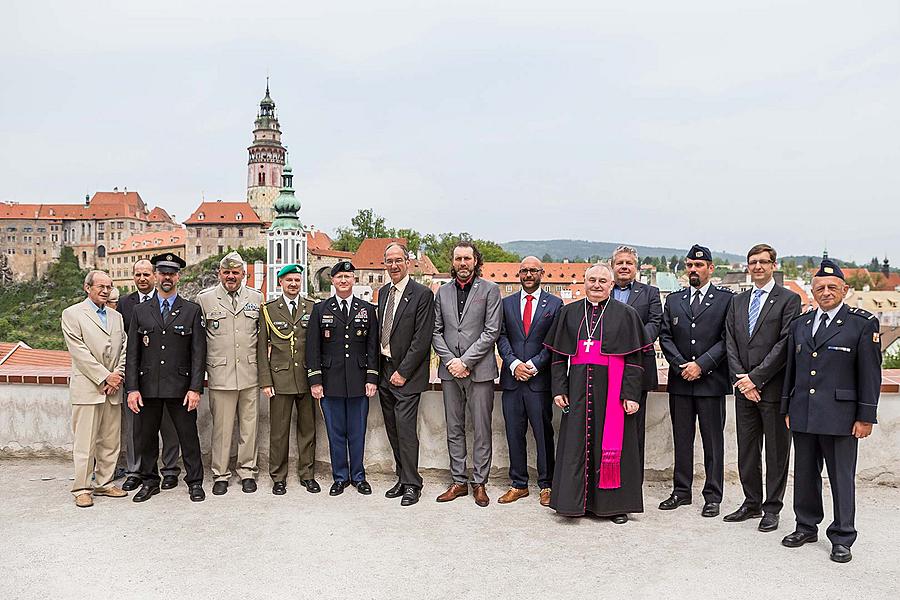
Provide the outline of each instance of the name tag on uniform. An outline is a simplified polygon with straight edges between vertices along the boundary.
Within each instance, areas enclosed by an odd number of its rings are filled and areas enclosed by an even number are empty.
[[[852,349],[848,347],[831,346],[827,346],[828,350],[840,351],[848,353],[852,351]]]

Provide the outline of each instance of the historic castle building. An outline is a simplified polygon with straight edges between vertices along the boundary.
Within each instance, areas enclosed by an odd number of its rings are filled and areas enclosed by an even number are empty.
[[[270,223],[275,219],[273,205],[280,192],[286,151],[281,142],[281,131],[279,122],[275,112],[275,103],[270,97],[268,79],[265,96],[261,101],[253,132],[253,142],[248,148],[249,156],[247,182],[247,201],[263,222]]]

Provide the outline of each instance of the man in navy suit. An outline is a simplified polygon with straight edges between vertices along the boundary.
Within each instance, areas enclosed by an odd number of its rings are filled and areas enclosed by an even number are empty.
[[[522,291],[503,299],[503,321],[497,345],[503,364],[500,379],[502,390],[502,405],[509,451],[511,488],[497,501],[502,504],[513,502],[529,495],[528,486],[526,431],[530,421],[536,443],[540,505],[549,506],[551,486],[554,468],[554,434],[552,426],[552,403],[549,366],[551,353],[543,344],[547,333],[562,305],[562,300],[540,289],[543,270],[541,261],[530,255],[521,261],[519,275]]]

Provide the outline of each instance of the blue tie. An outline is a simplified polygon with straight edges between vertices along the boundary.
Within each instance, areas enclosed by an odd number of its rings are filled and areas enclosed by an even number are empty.
[[[104,328],[108,328],[107,313],[105,307],[97,309],[97,313],[99,317]]]
[[[766,292],[762,289],[756,289],[749,308],[749,323],[748,332],[751,337],[760,312],[761,304],[761,297]]]
[[[168,299],[163,301],[161,309],[161,314],[164,322],[167,320],[170,314],[170,309]]]

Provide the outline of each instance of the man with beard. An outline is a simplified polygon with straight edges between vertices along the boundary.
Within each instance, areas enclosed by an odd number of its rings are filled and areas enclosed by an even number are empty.
[[[638,255],[634,248],[627,246],[618,246],[613,255],[613,267],[615,279],[613,290],[613,298],[627,304],[636,310],[644,325],[645,338],[649,345],[643,352],[643,376],[640,403],[644,410],[637,411],[639,448],[643,475],[645,440],[645,426],[648,392],[656,390],[658,383],[658,375],[655,351],[653,345],[659,334],[662,317],[662,307],[659,288],[636,281],[638,270]]]
[[[554,353],[551,369],[553,401],[563,410],[553,478],[550,506],[563,516],[582,516],[588,513],[611,518],[614,523],[623,524],[628,520],[627,513],[643,513],[641,466],[638,442],[636,413],[641,410],[642,352],[645,346],[644,327],[635,310],[625,304],[609,299],[614,280],[612,270],[606,263],[590,266],[585,273],[585,300],[569,304],[560,311],[546,337],[546,344]]]
[[[528,496],[528,476],[526,430],[530,421],[536,447],[540,505],[549,506],[554,465],[554,435],[552,423],[552,398],[550,392],[550,352],[544,345],[545,337],[563,304],[559,298],[542,290],[540,286],[544,270],[541,261],[532,255],[521,260],[519,272],[521,292],[506,297],[503,301],[503,320],[497,347],[504,364],[501,373],[502,403],[510,461],[509,473],[511,482],[509,490],[498,499],[498,503],[506,504]]]
[[[499,287],[494,283],[480,278],[483,256],[471,242],[462,240],[453,247],[451,273],[454,283],[441,286],[436,295],[433,346],[440,359],[438,375],[442,380],[452,483],[446,491],[437,498],[437,502],[446,502],[468,494],[468,479],[466,465],[466,406],[471,410],[474,432],[472,489],[476,505],[483,507],[490,503],[485,488],[489,474],[492,455],[491,422],[493,406],[493,387],[498,371],[493,349],[499,336],[502,320],[502,305]]]
[[[211,450],[211,466],[214,479],[213,495],[224,495],[227,491],[231,473],[229,466],[235,418],[238,417],[237,471],[244,493],[256,492],[257,462],[257,433],[259,393],[257,367],[257,336],[262,294],[245,286],[246,264],[238,252],[231,252],[221,259],[218,273],[220,284],[202,292],[196,298],[204,314],[207,340],[206,366],[209,392],[209,405],[213,423]]]
[[[881,383],[881,348],[878,318],[863,309],[846,307],[843,300],[849,289],[839,266],[825,258],[812,281],[812,293],[819,309],[793,321],[788,339],[788,359],[781,405],[781,411],[792,434],[794,446],[794,508],[797,529],[782,540],[784,546],[793,548],[817,541],[817,526],[824,518],[821,475],[823,462],[827,468],[831,490],[834,518],[827,530],[827,536],[832,543],[831,560],[842,564],[852,559],[850,548],[858,535],[855,526],[855,477],[859,439],[870,436],[875,422]]]
[[[379,395],[387,434],[393,451],[398,482],[384,494],[388,499],[402,496],[401,506],[409,506],[418,502],[423,482],[418,470],[419,441],[417,433],[418,409],[421,393],[428,387],[430,370],[430,353],[434,319],[434,296],[429,289],[410,278],[408,249],[398,241],[387,245],[384,254],[384,264],[391,281],[378,292],[378,321],[380,325],[380,361]]]
[[[140,454],[136,448],[140,416],[129,409],[127,402],[122,402],[122,435],[126,466],[126,479],[122,486],[122,490],[129,491],[137,489],[141,485],[140,472]],[[133,279],[137,290],[120,299],[118,310],[123,316],[125,331],[129,330],[133,312],[137,305],[154,299],[156,281],[153,270],[153,266],[149,260],[139,260],[133,266]],[[160,425],[160,433],[162,448],[161,456],[162,464],[160,471],[162,476],[161,489],[170,489],[177,486],[180,469],[178,465],[179,451],[178,437],[168,411],[164,409]]]
[[[129,408],[141,417],[137,447],[141,455],[141,477],[143,485],[133,498],[134,502],[144,502],[160,491],[157,466],[159,429],[163,411],[168,410],[175,427],[185,466],[190,499],[196,503],[204,500],[202,459],[197,429],[197,413],[203,386],[206,351],[206,337],[202,322],[202,312],[198,305],[181,297],[177,292],[180,270],[186,266],[186,262],[175,254],[159,254],[151,259],[158,283],[155,298],[135,306],[128,334],[126,366],[126,386]]]
[[[665,305],[660,336],[660,345],[669,364],[668,383],[670,416],[672,420],[675,459],[673,493],[659,505],[659,510],[672,510],[691,503],[695,430],[698,420],[703,447],[706,481],[703,489],[704,505],[701,513],[705,518],[719,515],[724,483],[724,449],[725,397],[730,388],[725,339],[725,319],[733,294],[728,288],[712,286],[710,280],[715,269],[709,248],[694,244],[685,260],[690,287],[669,294]]]
[[[726,341],[728,362],[734,385],[739,473],[745,499],[738,509],[724,517],[725,522],[738,522],[762,517],[757,529],[766,532],[777,530],[787,481],[790,450],[790,434],[780,413],[780,404],[787,358],[787,341],[790,324],[800,311],[800,296],[776,284],[773,276],[776,268],[776,250],[767,244],[758,244],[749,250],[747,262],[753,288],[733,297],[726,319]],[[766,495],[763,499],[762,452],[765,443]]]

